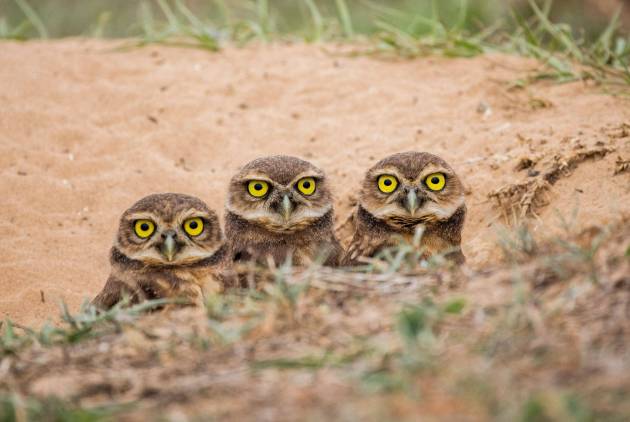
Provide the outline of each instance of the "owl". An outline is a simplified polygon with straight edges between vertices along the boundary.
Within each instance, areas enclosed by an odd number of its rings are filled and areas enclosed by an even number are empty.
[[[108,309],[126,297],[134,304],[150,299],[177,298],[195,304],[203,303],[204,289],[218,286],[217,272],[225,251],[224,239],[217,216],[203,201],[188,195],[173,193],[162,193],[144,197],[123,213],[110,255],[111,273],[103,289],[92,302],[97,308]]]
[[[461,235],[466,213],[463,185],[453,170],[442,158],[424,152],[406,152],[392,155],[380,161],[367,171],[363,182],[354,216],[355,224],[355,231],[347,251],[343,259],[343,264],[350,265],[358,263],[361,257],[373,257],[385,248],[395,246],[403,239],[411,244],[417,232],[421,230],[420,246],[423,253],[423,259],[439,253],[456,263],[463,263],[465,258],[461,250]]]
[[[245,165],[231,180],[226,205],[225,227],[229,260],[235,263],[253,263],[264,266],[271,262],[281,264],[289,260],[295,265],[301,266],[319,260],[325,265],[334,266],[338,264],[342,254],[342,249],[333,232],[334,216],[333,202],[327,179],[323,171],[308,162],[298,158],[280,155],[256,159]]]

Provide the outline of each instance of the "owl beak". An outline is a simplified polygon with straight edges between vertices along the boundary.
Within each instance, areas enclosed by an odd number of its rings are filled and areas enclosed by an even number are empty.
[[[282,202],[282,214],[285,224],[289,221],[293,207],[291,202],[288,196],[284,194]]]
[[[418,199],[417,194],[415,189],[412,189],[408,192],[405,205],[409,213],[413,216],[418,208]]]
[[[160,248],[162,255],[170,262],[172,262],[175,255],[177,251],[177,245],[174,238],[174,234],[168,233],[165,238]]]

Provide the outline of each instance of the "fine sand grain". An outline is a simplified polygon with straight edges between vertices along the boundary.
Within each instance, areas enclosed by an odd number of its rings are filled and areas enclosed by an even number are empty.
[[[579,82],[564,84],[539,84],[517,89],[514,84],[540,65],[530,60],[499,55],[467,59],[428,58],[398,61],[343,55],[334,46],[276,45],[230,48],[215,54],[197,50],[156,47],[116,50],[120,42],[66,40],[50,42],[0,43],[0,160],[2,203],[0,210],[0,317],[35,325],[56,317],[61,299],[73,310],[100,290],[109,272],[108,253],[120,213],[140,197],[155,192],[173,191],[198,195],[221,213],[228,179],[244,163],[263,154],[293,154],[312,161],[327,171],[335,189],[338,226],[347,220],[363,171],[388,153],[417,149],[441,155],[454,167],[466,184],[469,214],[464,236],[464,250],[472,267],[490,266],[501,257],[496,246],[497,228],[509,216],[529,215],[539,230],[560,230],[559,214],[578,227],[609,223],[630,210],[630,173],[615,173],[616,161],[630,159],[630,102]]]

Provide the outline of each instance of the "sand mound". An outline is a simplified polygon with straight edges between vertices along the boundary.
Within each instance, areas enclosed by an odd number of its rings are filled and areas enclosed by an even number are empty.
[[[558,213],[578,229],[615,220],[628,211],[630,188],[627,161],[630,157],[630,103],[580,83],[550,85],[541,83],[518,89],[514,84],[539,64],[526,59],[504,56],[488,56],[471,59],[421,59],[410,61],[390,61],[342,55],[333,46],[277,45],[230,49],[214,54],[196,50],[154,47],[119,51],[117,42],[65,40],[50,42],[3,43],[0,52],[0,163],[3,204],[0,210],[0,252],[2,259],[0,314],[25,324],[35,324],[57,315],[57,301],[64,299],[74,311],[82,301],[98,292],[108,273],[107,254],[120,213],[138,198],[151,192],[176,191],[199,196],[220,211],[229,177],[240,165],[260,155],[282,153],[303,156],[325,169],[334,182],[340,225],[347,217],[363,171],[384,155],[403,150],[423,150],[442,155],[458,172],[468,187],[469,218],[464,235],[464,250],[472,267],[481,269],[499,259],[495,225],[515,216],[534,216],[538,230],[560,229]]]

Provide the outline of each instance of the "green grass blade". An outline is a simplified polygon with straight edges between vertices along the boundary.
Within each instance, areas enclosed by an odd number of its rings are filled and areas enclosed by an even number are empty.
[[[457,17],[456,22],[451,30],[459,31],[463,30],[465,27],[468,15],[468,11],[469,7],[468,0],[460,0],[458,9],[458,13]]]
[[[139,13],[141,22],[141,26],[145,40],[149,42],[155,41],[158,37],[155,28],[155,23],[153,15],[152,9],[148,2],[142,1],[139,6]]]
[[[105,11],[100,13],[97,20],[95,27],[91,30],[91,36],[95,38],[103,38],[107,26],[111,20],[112,16],[112,11]]]
[[[228,27],[232,25],[232,19],[231,15],[230,10],[227,6],[224,0],[213,0],[216,5],[222,20],[224,26]]]
[[[175,14],[169,5],[165,0],[157,0],[158,5],[166,18],[170,29],[176,32],[178,31],[180,26],[179,21]]]
[[[430,20],[437,23],[441,21],[439,9],[437,0],[432,0],[431,3],[431,15]],[[434,36],[437,35],[434,31]]]
[[[313,32],[311,40],[316,42],[321,40],[323,32],[323,27],[324,27],[322,15],[313,0],[304,0],[305,3],[309,11],[313,26]]]
[[[579,61],[583,61],[583,57],[582,53],[570,35],[558,27],[558,25],[552,23],[549,19],[547,13],[540,9],[534,0],[529,0],[529,4],[538,20],[539,25],[555,40],[574,58]]]
[[[0,17],[0,39],[8,39],[23,40],[27,39],[27,31],[33,26],[28,20],[24,20],[17,26],[13,28],[10,28],[9,24],[5,18]]]
[[[175,4],[178,10],[188,21],[191,26],[188,31],[184,30],[184,32],[188,32],[205,48],[215,51],[219,49],[217,34],[212,31],[199,19],[189,10],[181,0],[177,0]]]
[[[198,29],[203,29],[205,26],[201,20],[196,17],[185,5],[181,0],[176,0],[175,5],[177,9],[189,22],[193,28]]]
[[[48,32],[42,20],[27,2],[26,0],[15,0],[16,3],[21,10],[29,21],[37,31],[39,35],[39,37],[44,39],[48,38]]]
[[[268,41],[271,33],[271,26],[269,5],[267,0],[257,0],[256,5],[256,10],[258,21],[259,31],[259,35],[263,40]]]
[[[337,11],[342,27],[344,33],[346,37],[354,37],[354,30],[352,22],[350,13],[345,0],[335,0]]]

